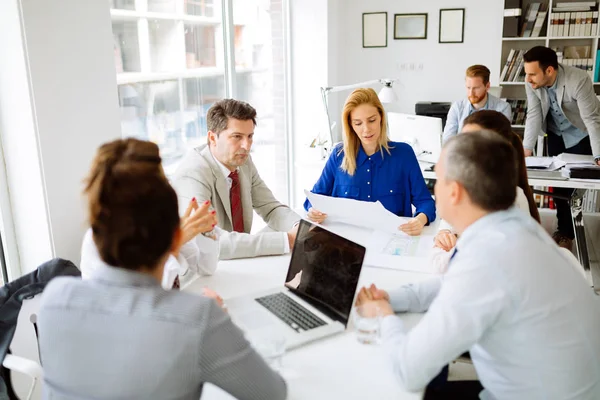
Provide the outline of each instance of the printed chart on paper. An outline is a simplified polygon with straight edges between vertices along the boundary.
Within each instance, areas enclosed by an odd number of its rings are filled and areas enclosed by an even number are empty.
[[[420,237],[413,237],[402,235],[392,235],[386,245],[382,248],[382,253],[386,255],[401,256],[416,256],[419,252],[419,247]]]

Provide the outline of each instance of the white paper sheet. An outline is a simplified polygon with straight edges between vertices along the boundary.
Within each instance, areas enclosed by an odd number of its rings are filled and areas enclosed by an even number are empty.
[[[591,155],[583,155],[567,153],[562,153],[556,157],[556,158],[568,164],[594,164],[594,157]]]
[[[553,157],[536,157],[530,156],[532,157],[526,157],[525,160],[527,168],[547,168],[551,165],[553,161]]]
[[[428,273],[436,272],[433,263],[426,263],[425,270],[422,262],[414,263],[409,262],[411,258],[431,258],[433,250],[433,235],[409,236],[401,233],[393,234],[378,231],[374,231],[371,236],[365,261],[365,264],[378,267],[400,270],[405,270]]]
[[[379,201],[375,202],[370,202],[319,195],[305,190],[305,194],[314,208],[328,215],[327,219],[333,222],[337,222],[383,231],[389,233],[398,233],[398,227],[410,220],[410,218],[397,216],[386,209]]]

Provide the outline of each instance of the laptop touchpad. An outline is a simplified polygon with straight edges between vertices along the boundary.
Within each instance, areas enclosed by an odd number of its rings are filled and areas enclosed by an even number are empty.
[[[271,315],[268,311],[255,308],[252,309],[244,310],[233,318],[235,322],[246,330],[251,330],[262,329],[271,326],[276,326],[275,321],[275,317]]]

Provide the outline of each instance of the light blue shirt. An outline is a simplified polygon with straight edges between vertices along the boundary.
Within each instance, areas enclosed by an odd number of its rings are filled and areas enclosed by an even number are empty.
[[[583,139],[588,136],[588,133],[581,130],[574,126],[567,118],[561,109],[557,100],[557,96],[556,92],[558,79],[556,79],[552,87],[546,87],[549,100],[549,110],[547,122],[547,131],[562,137],[566,149],[570,148],[578,144]]]
[[[476,111],[467,97],[461,100],[453,103],[448,113],[443,135],[443,142],[446,142],[449,138],[458,134],[462,129],[464,120],[471,114]],[[512,122],[512,113],[510,104],[488,93],[488,98],[484,107],[480,109],[493,110],[500,112],[506,116]]]
[[[100,265],[89,280],[56,278],[49,283],[42,296],[38,320],[40,355],[44,371],[44,399],[54,400],[91,399],[163,399],[198,400],[201,396],[204,382],[213,383],[236,398],[252,400],[285,399],[287,394],[286,384],[280,376],[270,368],[244,337],[243,333],[213,299],[176,290],[164,291],[156,279],[148,275],[120,268]]]
[[[446,365],[464,352],[469,350],[479,378],[485,389],[479,396],[483,399],[590,399],[600,399],[600,299],[594,294],[589,285],[538,223],[518,209],[513,208],[506,211],[496,212],[479,219],[465,230],[457,242],[455,254],[445,275],[417,284],[405,286],[390,294],[392,305],[396,311],[418,312],[428,310],[417,326],[407,333],[401,320],[395,316],[384,317],[382,324],[382,339],[387,352],[391,357],[395,374],[408,390],[421,390]]]

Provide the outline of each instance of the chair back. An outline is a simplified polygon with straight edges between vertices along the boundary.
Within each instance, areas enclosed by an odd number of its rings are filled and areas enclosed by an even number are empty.
[[[40,360],[37,331],[37,317],[40,306],[41,297],[41,293],[34,297],[23,300],[22,306],[18,316],[17,324],[14,336],[10,346],[10,350],[12,355],[24,358],[35,362],[41,366]],[[22,373],[12,370],[11,377],[12,386],[14,391],[20,399],[41,399],[41,384],[36,384],[30,398],[29,395],[32,385],[32,378]]]

